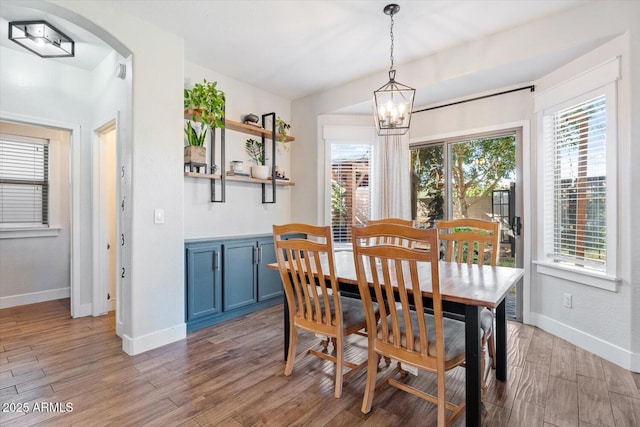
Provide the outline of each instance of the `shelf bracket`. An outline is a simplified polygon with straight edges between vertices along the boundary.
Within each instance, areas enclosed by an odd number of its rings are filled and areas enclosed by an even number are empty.
[[[211,178],[211,203],[225,203],[226,176],[225,163],[225,127],[220,129],[220,171],[221,175],[220,180],[220,198],[216,199],[216,184],[215,179]],[[216,163],[216,158],[215,153],[216,149],[216,127],[211,127],[211,152],[210,156],[211,162],[210,166],[213,170],[213,167]],[[225,107],[223,107],[223,115],[222,120],[224,126],[225,120],[226,114]],[[213,173],[212,169],[211,173]]]
[[[267,117],[271,117],[271,138],[272,143],[271,146],[272,150],[271,157],[271,200],[267,201],[267,187],[269,184],[262,183],[262,204],[276,204],[276,171],[275,171],[277,136],[276,131],[276,116],[275,112],[262,114],[262,125],[265,130],[266,128]],[[262,138],[262,151],[263,165],[266,165],[266,141],[268,138],[263,133]]]

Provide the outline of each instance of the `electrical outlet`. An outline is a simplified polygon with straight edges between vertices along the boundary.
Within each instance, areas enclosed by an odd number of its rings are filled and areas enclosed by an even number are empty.
[[[572,294],[566,293],[564,293],[563,298],[564,306],[568,308],[572,308]]]

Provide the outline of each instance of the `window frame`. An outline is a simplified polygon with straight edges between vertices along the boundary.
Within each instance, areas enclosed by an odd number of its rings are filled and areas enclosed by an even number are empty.
[[[10,121],[4,119],[0,121],[2,125],[2,134],[10,137],[14,137],[22,141],[33,139],[44,139],[48,140],[48,161],[49,165],[47,178],[49,187],[48,196],[48,224],[32,223],[0,223],[0,240],[7,239],[37,238],[46,237],[57,237],[63,229],[59,224],[59,202],[52,197],[60,184],[60,176],[52,166],[52,162],[55,162],[61,154],[60,147],[60,141],[58,133],[42,126],[34,124],[33,125]]]
[[[538,121],[538,175],[540,184],[538,188],[538,239],[537,260],[532,261],[537,265],[537,273],[555,277],[611,291],[617,291],[619,264],[617,257],[618,232],[617,195],[618,190],[617,175],[617,119],[618,115],[617,94],[617,81],[619,77],[619,57],[598,66],[536,96],[536,109]],[[553,245],[553,218],[547,218],[549,210],[554,208],[552,187],[556,184],[548,179],[548,163],[549,144],[555,144],[553,137],[545,137],[549,120],[556,112],[596,97],[604,94],[606,113],[606,236],[606,265],[603,271],[556,262],[547,257],[548,247]]]
[[[377,180],[377,172],[375,164],[377,160],[377,141],[375,137],[375,128],[368,126],[343,126],[323,125],[324,154],[324,169],[322,186],[324,190],[323,205],[324,221],[326,225],[331,225],[332,221],[331,214],[331,148],[333,144],[342,145],[366,145],[371,147],[370,172],[369,180],[370,190],[370,217],[376,210],[378,193],[377,195],[376,188],[379,184]],[[337,250],[341,249],[340,245],[334,246]],[[347,248],[351,248],[350,241]]]

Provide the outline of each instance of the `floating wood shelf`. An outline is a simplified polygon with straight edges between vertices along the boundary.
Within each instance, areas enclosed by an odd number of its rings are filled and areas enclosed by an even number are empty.
[[[261,127],[246,124],[228,119],[225,119],[225,127],[228,129],[260,137],[264,136],[272,140],[272,132]],[[184,113],[184,118],[192,121],[195,110],[187,109]],[[290,142],[295,141],[295,137],[291,136],[286,136],[286,142]],[[277,133],[276,136],[281,138],[281,134]]]
[[[233,175],[227,175],[226,178],[227,181],[234,181],[251,183],[260,184],[266,184],[271,185],[271,180],[269,179],[265,180],[257,179],[245,176]],[[211,174],[192,172],[184,172],[184,176],[193,178],[210,179],[218,180],[222,178],[220,174]],[[283,186],[295,186],[294,182],[286,180],[276,180],[276,185]]]
[[[232,181],[244,182],[256,184],[260,184],[262,188],[262,203],[276,203],[276,186],[294,186],[294,183],[286,180],[269,179],[265,180],[254,179],[246,176],[242,176],[213,174],[205,174],[190,172],[184,172],[185,177],[209,179],[211,183],[211,202],[225,202],[225,186],[227,180]],[[225,127],[219,129],[221,137],[220,161],[225,165],[225,130],[229,130],[256,136],[261,138],[263,156],[266,156],[266,140],[271,139],[271,166],[273,171],[276,166],[276,142],[278,138],[283,138],[282,134],[276,133],[274,138],[274,132],[265,129],[267,122],[270,118],[272,126],[276,123],[277,117],[275,112],[262,114],[262,126],[256,126],[225,119]],[[216,164],[215,157],[215,142],[216,128],[211,128],[211,165]],[[192,109],[184,109],[184,118],[188,120],[194,120],[194,116],[198,114],[202,110]],[[220,180],[221,198],[216,198],[216,180]],[[296,139],[291,136],[286,136],[283,142],[290,142]],[[270,188],[271,196],[271,200],[267,200],[267,188]],[[224,165],[221,172],[224,174]]]

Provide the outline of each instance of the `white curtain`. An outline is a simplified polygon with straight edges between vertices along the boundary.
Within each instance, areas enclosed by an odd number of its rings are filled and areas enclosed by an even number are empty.
[[[392,217],[411,219],[410,178],[409,135],[397,136],[378,136],[375,165],[377,182],[377,197],[373,208],[374,212],[374,219]]]

